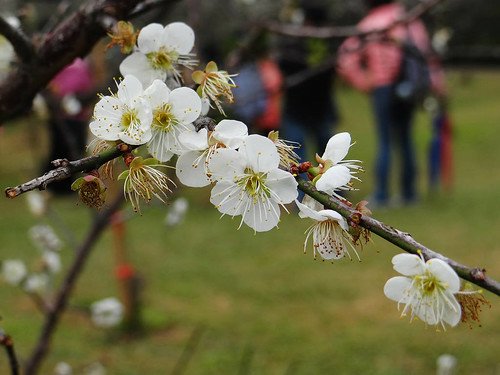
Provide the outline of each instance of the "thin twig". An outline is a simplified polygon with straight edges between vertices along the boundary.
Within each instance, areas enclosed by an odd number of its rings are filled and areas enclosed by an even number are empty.
[[[65,159],[57,159],[51,163],[56,167],[43,175],[35,178],[29,181],[14,187],[9,187],[5,189],[5,195],[9,198],[15,198],[22,194],[35,189],[44,190],[51,183],[67,179],[80,172],[87,172],[97,169],[105,163],[133,150],[140,145],[130,145],[123,143],[119,143],[116,147],[94,156],[87,157],[73,161],[69,161]],[[209,117],[202,116],[193,122],[196,129],[206,128],[208,130],[213,130],[215,125],[215,121]]]
[[[425,259],[436,258],[443,260],[451,266],[461,278],[479,286],[499,296],[500,296],[500,283],[486,275],[486,269],[479,267],[474,268],[463,265],[432,250],[417,241],[409,234],[387,225],[369,216],[362,215],[360,220],[359,225],[365,228],[397,246],[408,253],[417,254],[421,252]],[[303,179],[298,176],[299,189],[309,195],[322,204],[327,208],[335,210],[348,220],[352,219],[354,214],[359,217],[359,212],[343,203],[339,200],[329,195],[317,190],[312,183]]]
[[[1,332],[0,333],[0,345],[4,346],[9,361],[9,365],[11,370],[11,374],[14,375],[18,375],[19,373],[19,362],[18,362],[14,347],[14,343],[10,335],[6,335],[5,333]]]
[[[26,192],[37,189],[44,190],[51,183],[64,180],[79,172],[91,171],[98,168],[105,163],[133,150],[139,146],[133,146],[122,143],[119,143],[115,148],[105,151],[100,154],[73,161],[69,161],[65,159],[59,159],[52,162],[56,168],[47,172],[43,175],[17,186],[5,189],[5,193],[8,198],[14,198]]]
[[[337,38],[342,38],[352,36],[365,36],[371,34],[383,33],[397,25],[411,22],[418,18],[435,6],[445,0],[427,0],[420,3],[407,12],[400,18],[386,27],[374,29],[367,31],[363,31],[355,26],[339,26],[327,27],[301,26],[284,24],[277,22],[268,22],[264,23],[264,27],[268,30],[275,33],[295,37],[307,37],[324,39]]]
[[[118,210],[124,199],[121,193],[110,206],[100,211],[94,220],[92,226],[83,242],[81,244],[75,256],[75,258],[65,278],[47,315],[35,348],[31,356],[27,362],[25,375],[33,375],[39,372],[40,365],[48,351],[51,339],[56,329],[63,312],[67,306],[69,298],[72,292],[77,280],[83,269],[90,253],[94,245],[109,223],[112,215]]]
[[[22,63],[29,64],[32,62],[35,56],[35,52],[34,47],[29,38],[23,33],[21,29],[13,26],[2,16],[0,16],[0,34],[4,36],[11,44],[19,59]]]

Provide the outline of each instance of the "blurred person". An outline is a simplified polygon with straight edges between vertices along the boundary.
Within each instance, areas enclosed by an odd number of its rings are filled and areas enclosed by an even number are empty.
[[[234,69],[239,73],[234,78],[237,87],[233,89],[235,100],[233,108],[239,118],[249,126],[252,132],[266,136],[272,131],[279,129],[281,121],[281,93],[283,81],[283,77],[280,69],[276,61],[269,48],[268,35],[264,33],[260,33],[245,49],[238,58],[242,61],[239,67]]]
[[[400,180],[401,190],[401,199],[403,204],[411,204],[417,201],[416,181],[417,169],[414,146],[412,138],[412,121],[416,103],[410,100],[401,100],[396,94],[396,86],[402,65],[403,52],[402,45],[409,39],[427,59],[430,72],[430,83],[433,91],[440,95],[444,95],[444,82],[442,72],[437,62],[431,58],[431,48],[427,32],[422,22],[418,19],[406,24],[395,22],[404,16],[405,10],[402,5],[391,0],[365,0],[369,9],[368,14],[357,24],[359,31],[366,32],[387,28],[385,32],[372,33],[363,38],[355,37],[347,38],[340,47],[338,53],[338,71],[341,76],[357,89],[370,94],[374,112],[378,141],[375,171],[375,190],[369,202],[374,206],[386,206],[390,203],[389,182],[391,159],[391,148],[398,147],[401,164]]]
[[[74,160],[83,157],[87,140],[88,120],[91,114],[90,105],[95,99],[94,82],[90,65],[87,60],[78,58],[57,74],[49,84],[47,89],[44,93],[44,98],[49,109],[49,125],[50,147],[48,159],[44,167],[45,172],[52,169],[51,161],[61,158],[67,158]],[[71,193],[71,180],[66,180],[49,185],[50,189],[57,193]]]
[[[314,141],[314,152],[322,154],[338,122],[338,113],[334,98],[333,89],[335,71],[333,67],[331,47],[328,41],[321,39],[289,37],[283,37],[279,49],[279,65],[285,77],[285,84],[283,97],[282,132],[283,138],[301,145],[297,152],[303,162],[309,156],[306,151],[306,142],[309,137]],[[308,1],[303,1],[301,7],[287,13],[288,18],[293,22],[309,26],[323,26],[327,21],[327,7]]]

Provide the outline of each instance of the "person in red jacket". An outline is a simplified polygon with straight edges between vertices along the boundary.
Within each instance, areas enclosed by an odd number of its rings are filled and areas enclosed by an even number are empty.
[[[418,19],[408,23],[398,22],[406,15],[402,5],[391,0],[366,0],[370,12],[357,24],[359,30],[368,33],[365,37],[348,37],[339,48],[337,65],[339,75],[356,88],[371,95],[378,137],[378,147],[375,171],[376,177],[375,190],[370,203],[374,206],[385,206],[390,202],[389,179],[391,160],[391,147],[397,146],[401,160],[401,170],[400,179],[402,200],[403,204],[410,204],[418,200],[415,183],[417,169],[412,134],[412,119],[415,107],[414,103],[398,101],[394,93],[395,84],[398,78],[402,59],[401,43],[409,39],[426,56],[431,56],[431,48],[429,38],[424,24]],[[439,93],[444,93],[444,83],[442,71],[434,60],[429,59],[429,64],[432,89]],[[382,32],[369,32],[386,29]]]

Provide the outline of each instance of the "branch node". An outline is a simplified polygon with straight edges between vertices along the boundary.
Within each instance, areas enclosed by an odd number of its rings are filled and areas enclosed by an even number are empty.
[[[58,168],[59,167],[66,167],[70,165],[70,163],[68,159],[62,158],[64,159],[57,159],[52,161],[51,163],[54,167]]]
[[[486,278],[486,270],[483,268],[475,268],[471,270],[471,276],[476,280],[484,281]]]
[[[8,188],[6,188],[5,191],[6,197],[12,199],[18,196],[19,194],[16,188],[10,187]]]
[[[116,146],[117,150],[123,153],[132,151],[131,150],[131,146],[125,143],[121,143]]]

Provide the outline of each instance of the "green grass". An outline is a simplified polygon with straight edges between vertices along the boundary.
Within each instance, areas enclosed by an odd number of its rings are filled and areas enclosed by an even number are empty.
[[[435,359],[444,352],[458,357],[460,374],[497,374],[500,367],[500,304],[495,296],[485,293],[493,306],[483,312],[481,326],[471,329],[464,325],[442,332],[400,318],[395,304],[384,297],[382,291],[385,280],[395,275],[389,259],[399,250],[378,237],[361,252],[362,262],[343,260],[333,264],[312,260],[312,254],[302,254],[303,234],[309,223],[293,215],[285,215],[279,229],[256,235],[246,227],[236,230],[240,220],[220,216],[207,200],[209,189],[184,191],[191,204],[186,221],[182,226],[168,228],[163,225],[165,210],[157,205],[128,221],[126,234],[128,255],[143,278],[143,316],[146,330],[134,338],[94,328],[86,316],[73,308],[66,314],[54,339],[42,372],[49,375],[57,361],[67,361],[79,372],[91,362],[100,361],[106,365],[110,374],[167,374],[171,372],[194,330],[203,328],[199,343],[186,369],[186,374],[426,374],[435,372]],[[500,74],[491,72],[474,73],[465,84],[461,73],[450,73],[451,109],[454,123],[455,183],[453,192],[429,195],[426,190],[425,152],[430,130],[426,114],[419,114],[415,132],[419,152],[422,202],[416,207],[375,212],[375,216],[387,223],[409,232],[420,242],[465,264],[485,266],[493,277],[500,279],[500,183],[498,141]],[[44,151],[43,130],[32,131],[35,124],[24,123],[14,127],[6,127],[0,135],[0,181],[3,188],[36,176],[37,159]],[[350,131],[357,144],[351,149],[350,158],[363,160],[366,171],[352,199],[357,200],[369,195],[373,178],[374,132],[367,98],[349,89],[340,88],[338,93],[343,119],[340,130]],[[27,295],[3,283],[0,292],[1,327],[13,336],[20,359],[26,359],[37,337],[42,320]],[[114,259],[111,232],[106,232],[95,248],[71,300],[72,307],[87,307],[92,301],[120,293],[113,274]],[[0,199],[0,259],[18,257],[35,263],[36,252],[26,235],[28,229],[39,221],[28,212],[24,197],[13,200]],[[80,240],[88,227],[91,215],[84,207],[75,205],[75,197],[53,199],[53,207]],[[71,249],[66,248],[62,255],[66,269],[71,259]],[[7,373],[6,358],[0,357],[0,373]],[[30,144],[33,139],[41,139],[38,145]],[[61,226],[54,226],[62,236]]]

